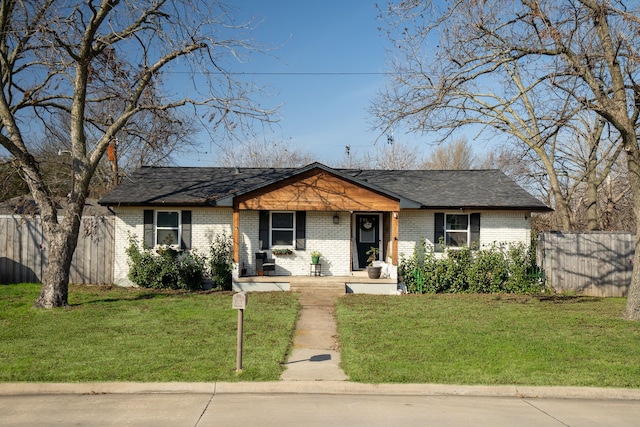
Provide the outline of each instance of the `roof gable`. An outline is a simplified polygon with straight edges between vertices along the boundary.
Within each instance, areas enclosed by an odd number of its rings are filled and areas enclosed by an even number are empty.
[[[367,185],[362,185],[353,178],[337,175],[327,168],[315,167],[305,169],[286,178],[233,197],[233,206],[241,209],[264,210],[281,210],[356,211],[367,211],[376,210],[397,211],[400,207],[400,198],[382,191],[378,191]]]

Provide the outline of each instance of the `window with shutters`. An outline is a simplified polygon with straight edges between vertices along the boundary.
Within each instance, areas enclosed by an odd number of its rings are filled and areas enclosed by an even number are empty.
[[[180,211],[156,211],[156,232],[155,245],[179,245],[181,241],[181,231],[180,226],[181,222],[180,217]]]
[[[267,211],[259,211],[259,249],[266,250],[279,246],[285,248],[299,250],[306,250],[306,211],[300,211],[293,212],[289,211],[277,211],[273,212]]]
[[[279,212],[275,211],[270,213],[270,247],[293,247],[295,240],[295,221],[296,217],[295,212]]]
[[[435,213],[435,228],[434,241],[436,252],[442,251],[444,247],[451,248],[459,248],[466,246],[472,249],[478,249],[480,240],[480,213],[460,214],[462,213]],[[444,245],[439,244],[444,242]]]
[[[174,211],[162,210],[156,211],[148,209],[143,211],[144,235],[144,246],[147,248],[152,248],[159,245],[170,245],[185,250],[191,250],[191,219],[192,215],[190,210]]]

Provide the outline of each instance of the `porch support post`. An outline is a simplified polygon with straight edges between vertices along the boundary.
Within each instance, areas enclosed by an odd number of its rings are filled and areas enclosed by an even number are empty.
[[[232,231],[233,247],[233,260],[235,263],[239,263],[240,257],[240,212],[238,208],[234,206],[233,215],[233,227]]]
[[[391,247],[392,255],[391,257],[392,265],[397,266],[398,264],[398,235],[399,231],[398,222],[399,212],[395,211],[396,212],[392,212],[391,219]]]

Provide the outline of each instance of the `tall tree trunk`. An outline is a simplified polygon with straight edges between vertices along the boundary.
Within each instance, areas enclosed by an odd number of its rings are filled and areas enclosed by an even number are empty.
[[[68,212],[61,224],[44,222],[44,233],[47,243],[46,247],[48,258],[47,267],[43,276],[41,292],[34,305],[37,308],[45,308],[62,307],[68,305],[68,288],[70,267],[77,244],[81,220],[82,207],[77,213],[77,204],[70,205]]]
[[[597,204],[598,198],[598,180],[596,167],[597,165],[597,158],[590,156],[587,177],[587,189],[586,193],[587,213],[587,229],[590,231],[595,231],[599,229],[598,212],[598,208]]]
[[[567,199],[562,191],[560,184],[555,173],[549,173],[549,179],[551,190],[555,203],[554,208],[556,217],[560,219],[562,231],[573,231],[572,222],[568,203]]]
[[[566,198],[562,194],[558,195],[556,192],[556,199],[555,197],[556,204],[555,208],[557,213],[560,218],[562,226],[562,231],[572,231],[573,229],[571,217],[569,207]]]
[[[602,179],[598,177],[598,168],[599,162],[598,155],[598,151],[604,130],[606,121],[602,118],[597,116],[593,127],[587,126],[586,128],[592,130],[586,134],[586,139],[589,143],[590,150],[588,159],[586,179],[587,189],[586,193],[587,211],[587,228],[590,232],[598,230],[600,225],[598,207],[598,190],[602,183],[604,178],[608,176],[611,172],[611,165],[618,157],[620,150],[616,150],[611,164],[607,161],[604,162],[606,166],[603,171]]]
[[[640,148],[638,145],[634,131],[625,137],[625,147],[627,154],[627,161],[629,176],[629,181],[632,193],[632,198],[633,208],[636,219],[636,229],[635,252],[633,260],[634,264],[631,281],[628,292],[626,310],[625,308],[624,317],[630,320],[640,320]]]

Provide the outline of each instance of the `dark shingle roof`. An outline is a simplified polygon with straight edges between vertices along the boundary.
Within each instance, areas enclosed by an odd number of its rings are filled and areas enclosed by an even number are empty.
[[[143,167],[124,180],[119,186],[100,200],[102,205],[210,205],[220,198],[234,194],[241,193],[269,182],[280,179],[296,169],[254,168],[221,168],[199,167]]]
[[[333,169],[320,164],[313,164],[303,168],[246,168],[142,167],[99,202],[104,205],[123,205],[142,206],[173,205],[178,206],[215,205],[217,201],[249,192],[260,187],[317,167],[394,197],[408,200],[411,205],[427,208],[474,208],[497,209],[524,209],[538,211],[550,210],[547,206],[525,191],[499,170],[475,170],[453,171],[418,170],[371,170]]]
[[[527,192],[499,170],[412,170],[404,171],[365,170],[348,173],[367,182],[372,182],[379,186],[402,195],[418,202],[424,207],[435,208],[458,208],[463,207],[486,208],[525,208],[549,210],[547,206]]]

